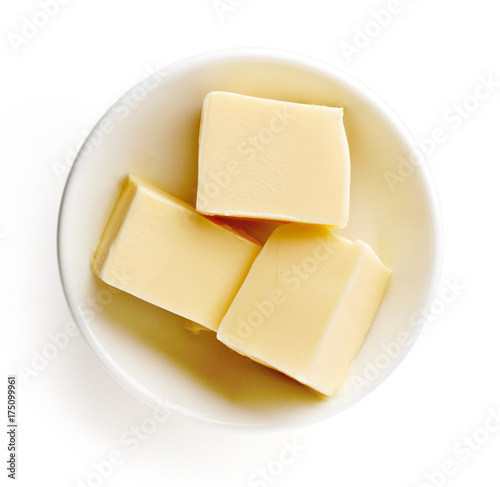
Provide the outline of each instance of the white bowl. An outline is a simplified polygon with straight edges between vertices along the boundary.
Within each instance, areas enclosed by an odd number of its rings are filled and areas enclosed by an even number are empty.
[[[438,280],[441,246],[439,208],[426,164],[401,165],[415,149],[415,143],[400,120],[365,86],[330,65],[295,54],[271,50],[239,49],[202,54],[167,67],[135,86],[104,115],[84,144],[68,178],[60,210],[58,244],[60,270],[67,301],[85,339],[102,365],[122,386],[145,403],[183,422],[208,428],[247,431],[269,430],[308,424],[331,416],[360,400],[384,380],[404,358],[423,326],[418,311],[434,297]],[[199,122],[203,97],[214,89],[281,100],[343,107],[352,165],[351,208],[349,226],[339,234],[368,242],[393,271],[391,284],[374,323],[354,363],[344,388],[333,398],[321,398],[302,385],[229,350],[210,333],[192,334],[183,327],[184,319],[103,284],[90,270],[91,259],[124,177],[133,172],[186,201],[194,200],[197,178],[197,157]],[[391,173],[399,178],[393,187],[385,180]]]

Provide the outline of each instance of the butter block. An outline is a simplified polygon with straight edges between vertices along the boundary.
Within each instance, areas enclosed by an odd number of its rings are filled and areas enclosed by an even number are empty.
[[[253,219],[324,224],[329,226],[342,227],[347,224],[349,209],[350,166],[348,143],[343,123],[343,109],[259,98],[224,92],[211,92],[205,98],[202,111],[199,146],[199,173],[196,208],[203,214]]]
[[[390,278],[390,272],[368,245],[358,240],[353,242],[337,236],[325,226],[296,224],[292,223],[277,228],[268,239],[220,325],[217,336],[219,340],[238,352],[282,372],[328,396],[335,394],[344,382],[351,365],[377,313]]]
[[[133,175],[129,175],[103,233],[92,263],[93,272],[105,282],[160,307],[180,315],[215,331],[244,280],[254,260],[261,249],[260,245],[215,220],[199,215],[192,206],[152,186]]]

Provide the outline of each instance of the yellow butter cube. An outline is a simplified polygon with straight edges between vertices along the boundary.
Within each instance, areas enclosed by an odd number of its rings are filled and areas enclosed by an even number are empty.
[[[353,242],[334,235],[326,226],[289,224],[277,228],[267,241],[219,327],[217,338],[240,353],[286,374],[326,395],[332,395],[340,388],[381,304],[391,273],[368,245],[360,241]]]
[[[350,162],[348,145],[343,123],[343,109],[265,99],[224,92],[211,92],[204,100],[200,130],[199,161],[199,175],[196,208],[204,214],[255,219],[311,223],[342,227],[347,224],[349,211]]]
[[[93,270],[103,281],[151,303],[187,318],[216,332],[223,317],[245,278],[255,258],[261,249],[260,245],[215,220],[199,215],[192,206],[148,184],[131,174],[127,179],[97,248],[92,265]]]

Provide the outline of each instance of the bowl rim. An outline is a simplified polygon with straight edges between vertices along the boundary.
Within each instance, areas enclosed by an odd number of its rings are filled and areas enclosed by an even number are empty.
[[[389,377],[411,350],[426,325],[415,327],[408,344],[379,377],[364,388],[364,392],[354,397],[333,413],[327,410],[319,412],[301,421],[274,425],[270,424],[255,425],[239,424],[209,420],[201,416],[186,415],[185,411],[147,388],[128,374],[106,351],[99,342],[80,312],[78,304],[71,294],[65,278],[63,240],[63,223],[67,198],[75,178],[75,171],[87,148],[94,132],[100,124],[126,96],[156,73],[152,73],[142,79],[129,89],[112,104],[96,122],[77,153],[66,180],[59,208],[57,228],[57,256],[60,279],[65,298],[72,315],[93,355],[109,374],[129,393],[151,408],[183,423],[211,431],[241,433],[269,433],[309,426],[337,415],[361,401]],[[375,109],[389,124],[407,148],[417,148],[417,142],[407,127],[395,112],[382,99],[363,83],[341,69],[324,61],[307,55],[285,50],[266,48],[227,48],[198,53],[165,66],[159,70],[164,75],[175,75],[199,66],[219,61],[236,61],[240,62],[265,61],[293,65],[318,73],[349,88]],[[430,260],[427,290],[422,303],[427,304],[435,297],[441,278],[443,254],[443,231],[442,214],[435,183],[426,158],[423,154],[420,162],[414,166],[421,179],[429,209],[433,254]]]

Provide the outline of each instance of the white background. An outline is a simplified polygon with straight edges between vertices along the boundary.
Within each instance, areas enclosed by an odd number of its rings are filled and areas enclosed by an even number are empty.
[[[40,1],[2,2],[0,17],[1,87],[1,154],[0,226],[2,358],[2,404],[6,404],[7,374],[18,374],[18,485],[193,486],[340,485],[346,487],[378,484],[386,487],[500,485],[500,427],[491,414],[500,416],[500,321],[498,316],[499,234],[500,44],[499,18],[493,0],[456,1],[452,0],[364,0],[356,1],[224,0],[220,3],[234,6],[218,13],[211,0],[156,0],[60,1],[43,28],[30,29],[23,18],[44,22]],[[377,390],[350,409],[318,425],[272,434],[241,435],[203,431],[171,420],[152,424],[150,410],[118,385],[97,362],[80,335],[73,337],[45,363],[38,358],[54,333],[61,332],[72,320],[60,286],[56,254],[56,227],[65,174],[61,167],[109,105],[152,70],[196,53],[220,48],[253,46],[284,49],[315,57],[341,68],[367,85],[391,106],[421,141],[440,128],[446,133],[435,146],[426,145],[442,208],[445,240],[442,290],[454,285],[454,298],[445,304],[437,296],[430,324],[401,366]],[[373,13],[390,7],[394,12],[381,28]],[[8,438],[5,433],[0,444],[4,485]],[[490,91],[475,91],[482,78],[490,80]],[[134,433],[137,427],[142,440],[123,442]],[[296,445],[296,454],[282,455],[287,446]],[[110,470],[109,457],[121,462]],[[346,43],[357,50],[347,56]],[[368,29],[370,37],[362,39],[362,29]]]

